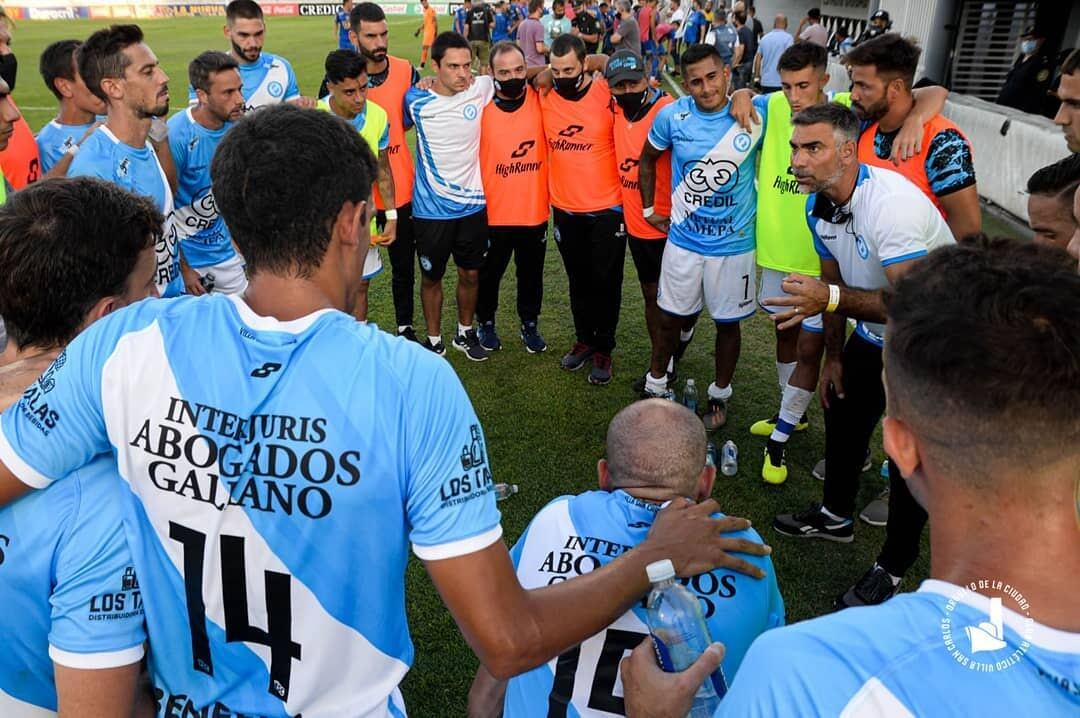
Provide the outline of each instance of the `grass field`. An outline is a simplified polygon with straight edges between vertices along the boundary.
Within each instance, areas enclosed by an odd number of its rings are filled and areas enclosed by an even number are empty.
[[[558,357],[573,341],[566,277],[553,245],[548,252],[541,329],[551,346],[547,355],[529,356],[516,340],[512,271],[504,284],[499,322],[507,348],[484,364],[472,364],[455,351],[448,358],[462,378],[486,430],[491,461],[497,480],[519,484],[521,493],[501,506],[507,542],[515,541],[533,514],[555,496],[583,491],[595,485],[595,462],[602,454],[605,429],[614,413],[635,399],[629,382],[647,367],[649,349],[638,285],[628,252],[613,383],[604,389],[587,385],[584,373],[569,374],[558,370]],[[792,477],[781,487],[765,486],[758,476],[764,441],[748,435],[749,424],[774,412],[778,399],[771,323],[762,314],[744,323],[742,356],[736,373],[729,423],[714,440],[734,439],[740,449],[740,470],[735,478],[718,477],[714,495],[726,512],[750,518],[774,548],[773,558],[791,622],[826,613],[834,597],[870,565],[884,537],[884,531],[859,523],[854,544],[804,543],[777,536],[769,527],[773,515],[821,499],[821,484],[810,477],[810,469],[823,454],[824,438],[820,406],[812,406],[810,430],[792,440],[788,457]],[[420,565],[414,561],[408,575],[409,613],[418,658],[403,687],[411,714],[418,716],[464,715],[465,695],[477,664]],[[54,102],[36,73],[38,55],[49,42],[67,37],[84,37],[107,21],[27,22],[18,25],[13,46],[21,61],[15,96],[35,132],[54,115]],[[206,48],[227,48],[219,18],[144,21],[147,39],[170,76],[174,109],[186,103],[186,62]],[[270,18],[266,48],[291,60],[305,95],[317,91],[325,52],[333,48],[331,18]],[[713,331],[706,320],[680,368],[681,377],[695,377],[702,389],[711,378]],[[420,18],[391,19],[391,53],[419,62],[419,45],[411,34]],[[385,328],[394,324],[387,274],[372,284],[371,319]],[[876,470],[882,458],[879,439],[872,444],[876,469],[865,476],[858,506],[870,501],[884,485]],[[928,548],[924,545],[923,556],[903,585],[909,591],[928,573]],[[455,314],[453,287],[447,287],[443,334],[449,338]],[[987,230],[997,233],[1003,228],[991,219]],[[415,319],[422,324],[418,300]]]

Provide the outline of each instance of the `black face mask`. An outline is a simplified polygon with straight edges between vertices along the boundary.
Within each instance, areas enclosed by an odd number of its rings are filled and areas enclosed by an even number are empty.
[[[494,83],[495,89],[506,97],[511,99],[515,99],[520,97],[524,94],[527,82],[526,78],[513,78],[501,81],[495,80]]]
[[[573,77],[564,77],[554,78],[554,88],[557,93],[565,98],[571,98],[576,95],[580,87],[584,77],[583,73]]]
[[[616,103],[622,110],[624,114],[627,118],[634,118],[646,103],[649,92],[647,88],[639,93],[628,93],[612,95]]]

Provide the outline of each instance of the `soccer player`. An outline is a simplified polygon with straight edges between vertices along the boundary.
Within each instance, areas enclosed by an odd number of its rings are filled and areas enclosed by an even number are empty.
[[[337,44],[338,49],[352,49],[352,43],[349,36],[349,19],[353,4],[353,0],[343,0],[342,5],[342,9],[336,13],[334,25],[334,38]]]
[[[443,301],[442,280],[449,258],[453,256],[458,272],[457,294],[458,316],[457,331],[451,345],[473,361],[486,361],[490,354],[480,343],[473,324],[476,307],[480,268],[483,264],[488,242],[486,204],[479,163],[481,112],[495,94],[490,76],[480,76],[474,83],[470,73],[471,53],[468,41],[455,33],[446,32],[439,35],[432,47],[432,59],[436,72],[432,90],[410,89],[406,96],[406,113],[417,129],[417,162],[419,167],[413,192],[413,212],[417,251],[421,268],[421,298],[427,333],[424,347],[442,356],[446,350],[441,338],[441,320]]]
[[[631,404],[613,417],[606,434],[606,457],[597,463],[598,490],[553,499],[532,520],[510,553],[523,588],[539,588],[578,577],[606,564],[644,541],[662,503],[683,497],[705,498],[711,495],[717,469],[706,463],[706,434],[696,414],[676,403],[654,399]],[[470,691],[470,715],[502,715],[508,718],[549,715],[549,705],[569,708],[567,715],[626,715],[622,692],[616,689],[619,665],[624,655],[649,635],[641,600],[609,626],[540,667],[507,681],[497,681],[481,667]],[[736,679],[745,652],[761,633],[785,623],[785,611],[770,558],[753,559],[766,575],[765,580],[753,580],[726,570],[717,570],[684,580],[684,585],[697,597],[712,637],[722,637],[727,648],[723,669],[728,681]],[[748,541],[761,544],[761,537],[751,528],[740,535]]]
[[[608,385],[612,378],[612,356],[621,303],[621,292],[626,246],[618,171],[615,159],[611,94],[606,80],[592,78],[592,68],[587,67],[584,44],[579,37],[561,34],[551,49],[551,68],[555,90],[540,98],[550,162],[549,193],[554,213],[555,237],[567,274],[576,341],[559,363],[564,370],[576,371],[592,360],[588,382],[595,385]]]
[[[6,646],[0,658],[0,713],[6,716],[132,716],[146,633],[143,623],[142,597],[122,523],[123,486],[117,481],[115,463],[105,455],[73,473],[69,480],[23,498],[0,510],[0,628]],[[14,196],[0,211],[0,310],[5,318],[16,361],[0,369],[0,405],[7,408],[22,396],[36,406],[41,431],[69,418],[48,408],[56,372],[64,363],[63,347],[86,326],[122,307],[156,293],[154,239],[161,231],[163,219],[151,202],[98,179],[80,178],[39,181]],[[54,369],[41,373],[55,360]]]
[[[347,121],[354,126],[377,157],[378,170],[375,185],[384,196],[394,196],[394,184],[387,151],[389,146],[389,121],[386,111],[375,103],[367,100],[368,84],[366,62],[362,55],[351,49],[334,51],[328,54],[324,65],[329,96],[319,101],[318,107]],[[354,315],[361,323],[367,320],[369,281],[383,270],[376,244],[390,246],[395,238],[397,220],[386,220],[383,234],[378,233],[373,215],[370,230],[372,240],[362,273],[363,280],[359,286]]]
[[[1080,154],[1074,154],[1034,172],[1027,181],[1029,223],[1034,235],[1033,240],[1037,243],[1066,249],[1077,228],[1071,211],[1074,194],[1080,185]]]
[[[83,142],[69,168],[68,176],[92,176],[113,182],[130,191],[150,198],[166,220],[163,229],[156,239],[157,265],[156,283],[159,295],[169,297],[179,295],[186,287],[197,293],[201,285],[198,275],[188,267],[178,253],[178,238],[173,216],[174,204],[173,192],[163,166],[163,157],[173,164],[166,133],[151,138],[152,119],[166,117],[169,107],[168,78],[137,25],[113,25],[92,34],[78,50],[79,72],[90,91],[106,104],[108,119]]]
[[[521,589],[504,546],[482,428],[452,367],[419,347],[357,322],[350,314],[367,252],[375,158],[355,129],[328,114],[280,105],[244,117],[222,139],[212,163],[213,194],[249,267],[249,287],[243,297],[218,295],[139,304],[98,321],[68,345],[63,366],[53,365],[46,427],[39,398],[25,396],[0,419],[0,504],[28,488],[59,482],[104,452],[129,498],[121,507],[146,605],[150,647],[162,646],[151,665],[156,693],[166,712],[229,715],[402,715],[398,685],[413,659],[405,614],[405,568],[410,543],[481,662],[499,679],[531,669],[609,624],[646,591],[645,564],[671,557],[680,575],[692,576],[722,564],[760,578],[760,568],[726,552],[767,555],[768,548],[720,533],[749,527],[745,519],[711,519],[717,503],[677,499],[658,515],[645,543],[578,581],[532,592]],[[176,347],[213,346],[214,361],[191,362]],[[320,188],[296,194],[296,186]]]
[[[1074,153],[1080,153],[1080,50],[1075,50],[1066,59],[1062,65],[1060,83],[1057,92],[1057,96],[1061,103],[1058,111],[1054,118],[1054,123],[1061,127],[1069,150]]]
[[[178,177],[176,196],[177,207],[173,219],[179,241],[181,255],[199,276],[199,286],[189,288],[189,293],[198,294],[213,291],[229,294],[241,294],[247,286],[243,257],[236,252],[228,228],[218,212],[211,189],[210,164],[218,143],[229,129],[244,113],[244,100],[238,64],[230,55],[217,51],[206,51],[192,60],[188,67],[189,84],[195,89],[198,104],[170,117],[168,139]]]
[[[438,23],[437,12],[430,4],[429,0],[421,0],[421,5],[423,9],[423,18],[421,24],[414,33],[414,37],[419,37],[423,32],[420,68],[424,68],[429,55],[431,46],[438,32]]]
[[[63,40],[51,44],[42,52],[39,67],[46,86],[57,99],[59,104],[57,116],[39,131],[36,138],[41,162],[41,173],[46,176],[62,161],[72,147],[78,146],[89,134],[93,128],[98,116],[106,114],[105,102],[90,92],[78,71],[74,55],[82,42],[77,40]],[[57,177],[65,175],[74,155],[70,155],[56,173]]]
[[[492,47],[490,61],[495,90],[494,100],[484,107],[481,118],[480,170],[487,203],[488,243],[487,257],[480,269],[477,302],[478,338],[482,347],[489,351],[499,350],[502,345],[495,323],[500,283],[512,255],[515,262],[517,285],[517,310],[520,321],[520,337],[528,353],[541,353],[548,347],[537,326],[543,294],[543,274],[549,212],[548,179],[549,167],[538,92],[529,84],[525,55],[515,43],[503,42]]]
[[[1080,574],[1076,467],[1080,462],[1080,366],[1075,359],[1080,353],[1080,277],[1061,251],[1008,240],[956,244],[932,253],[898,283],[886,306],[888,342],[884,350],[888,411],[883,434],[891,461],[898,463],[915,496],[931,513],[932,576],[916,592],[903,594],[880,606],[838,613],[768,632],[752,645],[716,716],[873,715],[907,716],[939,714],[1065,716],[1080,712],[1076,686],[1080,668],[1080,615],[1076,610],[1076,576]],[[654,716],[648,707],[662,705],[674,713],[692,700],[693,679],[659,671],[648,645],[640,646],[622,670],[628,706]],[[696,665],[695,678],[716,665],[715,654]],[[1008,516],[1012,531],[1001,532],[990,516]],[[1016,347],[1025,347],[1037,361],[1017,361]],[[963,341],[956,341],[957,327],[963,327]]]
[[[414,182],[413,159],[404,135],[410,125],[404,115],[405,95],[420,77],[409,61],[388,54],[388,26],[384,10],[375,2],[361,2],[354,7],[351,16],[351,39],[367,62],[368,84],[368,99],[387,111],[390,127],[388,152],[395,190],[393,197],[386,198],[375,188],[376,223],[381,229],[389,221],[397,221],[395,240],[387,249],[392,271],[391,285],[398,335],[413,341],[420,341],[413,329],[416,257],[415,233],[412,218],[412,198]]]
[[[689,47],[682,55],[682,81],[690,94],[659,111],[642,151],[638,182],[646,220],[669,236],[661,264],[657,304],[664,313],[659,351],[654,351],[645,391],[658,396],[668,391],[667,366],[677,347],[680,331],[707,306],[716,327],[714,380],[707,389],[708,409],[703,421],[710,432],[726,424],[727,404],[733,392],[731,383],[741,346],[740,322],[753,315],[756,279],[754,241],[755,190],[753,169],[769,119],[744,131],[731,114],[727,93],[730,70],[714,46],[701,44]],[[670,149],[672,170],[672,205],[670,216],[659,213],[654,204],[658,160],[663,152]],[[754,97],[754,104],[764,113],[765,97]]]
[[[789,308],[775,315],[779,322],[792,322],[824,312],[825,361],[821,376],[825,409],[827,471],[823,500],[798,513],[777,515],[772,525],[781,535],[850,543],[854,536],[853,514],[860,470],[871,435],[885,407],[885,397],[881,379],[882,348],[885,342],[883,294],[933,249],[955,242],[939,211],[919,189],[897,172],[861,164],[857,158],[858,122],[852,111],[833,103],[808,107],[793,118],[791,167],[802,191],[812,193],[807,202],[807,219],[821,262],[821,280],[793,274],[781,285],[787,296],[768,299],[770,305]],[[840,607],[879,603],[894,595],[902,577],[918,556],[918,543],[927,515],[913,499],[890,462],[890,495],[885,544],[874,566],[837,600]],[[845,329],[849,318],[857,321],[855,331],[845,343]]]

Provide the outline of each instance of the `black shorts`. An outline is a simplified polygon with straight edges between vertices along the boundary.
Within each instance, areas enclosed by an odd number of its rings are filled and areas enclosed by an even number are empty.
[[[486,209],[466,216],[442,220],[423,219],[414,217],[413,221],[417,253],[423,276],[436,281],[443,277],[448,260],[452,255],[458,269],[477,270],[483,263],[488,248],[488,229]]]
[[[640,284],[653,284],[658,283],[661,271],[661,262],[667,239],[641,239],[628,235],[628,244],[639,279]]]

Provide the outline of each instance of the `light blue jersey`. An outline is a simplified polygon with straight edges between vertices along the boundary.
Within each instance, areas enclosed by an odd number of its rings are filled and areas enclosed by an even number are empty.
[[[698,109],[692,97],[686,96],[660,110],[648,135],[648,141],[657,151],[671,149],[672,185],[671,222],[668,239],[681,248],[706,256],[726,256],[746,253],[755,249],[756,163],[767,121],[767,97],[759,95],[752,99],[762,122],[754,125],[752,132],[745,132],[730,114],[730,103],[718,112],[705,113]]]
[[[878,717],[949,716],[980,718],[1003,716],[1080,716],[1080,636],[1040,625],[1018,611],[1023,605],[1006,597],[996,608],[990,598],[942,581],[927,580],[916,593],[901,594],[878,606],[853,608],[768,633],[754,643],[716,716],[747,718],[818,716]]]
[[[59,123],[55,118],[41,128],[36,137],[37,144],[41,166],[41,174],[43,175],[50,171],[56,164],[72,147],[76,146],[88,130],[92,127],[93,123],[77,125],[68,125]]]
[[[131,147],[121,141],[103,124],[84,142],[68,170],[68,176],[92,176],[114,183],[131,192],[150,198],[165,217],[165,224],[162,235],[156,242],[155,249],[157,262],[155,281],[160,296],[167,297],[179,296],[184,288],[180,272],[176,230],[173,217],[174,201],[172,192],[165,174],[148,141],[142,148]]]
[[[169,142],[178,177],[174,223],[180,242],[180,249],[188,264],[195,268],[214,266],[230,259],[236,255],[228,228],[219,213],[211,189],[210,164],[218,144],[233,123],[226,123],[219,130],[210,130],[198,123],[192,115],[192,108],[187,108],[169,119]]]
[[[257,315],[238,297],[213,295],[136,303],[93,324],[68,346],[49,393],[28,393],[0,419],[0,459],[30,486],[47,486],[104,451],[114,457],[123,486],[134,494],[125,516],[146,607],[153,679],[164,715],[400,716],[398,685],[412,662],[413,650],[406,622],[404,575],[409,545],[421,560],[446,559],[478,551],[501,539],[483,432],[464,390],[449,364],[424,349],[328,308],[287,323]],[[212,346],[212,361],[192,356]]]
[[[4,637],[0,660],[0,716],[50,716],[58,709],[53,663],[77,669],[103,669],[130,665],[142,659],[146,637],[143,621],[142,596],[122,523],[125,488],[115,480],[115,461],[103,455],[55,486],[30,494],[0,511],[0,633]],[[54,374],[47,373],[27,391],[46,393]]]
[[[556,499],[539,512],[511,551],[519,580],[527,590],[549,585],[595,570],[644,541],[660,507],[640,500],[622,491],[596,491]],[[508,681],[504,709],[505,718],[532,716],[543,718],[553,715],[598,718],[625,714],[619,665],[626,652],[636,647],[648,633],[643,600],[606,629],[544,665]],[[681,581],[697,595],[713,640],[723,641],[728,650],[722,666],[729,680],[737,673],[746,651],[758,635],[785,622],[784,607],[770,558],[746,556],[747,560],[763,569],[767,575],[760,580],[722,569]],[[761,537],[751,529],[734,535],[761,544]]]
[[[245,100],[244,111],[249,112],[264,106],[290,101],[301,96],[295,72],[289,62],[280,56],[264,51],[254,63],[240,62],[238,67],[242,80],[242,93]],[[193,105],[198,103],[194,88],[189,85],[189,104]]]

